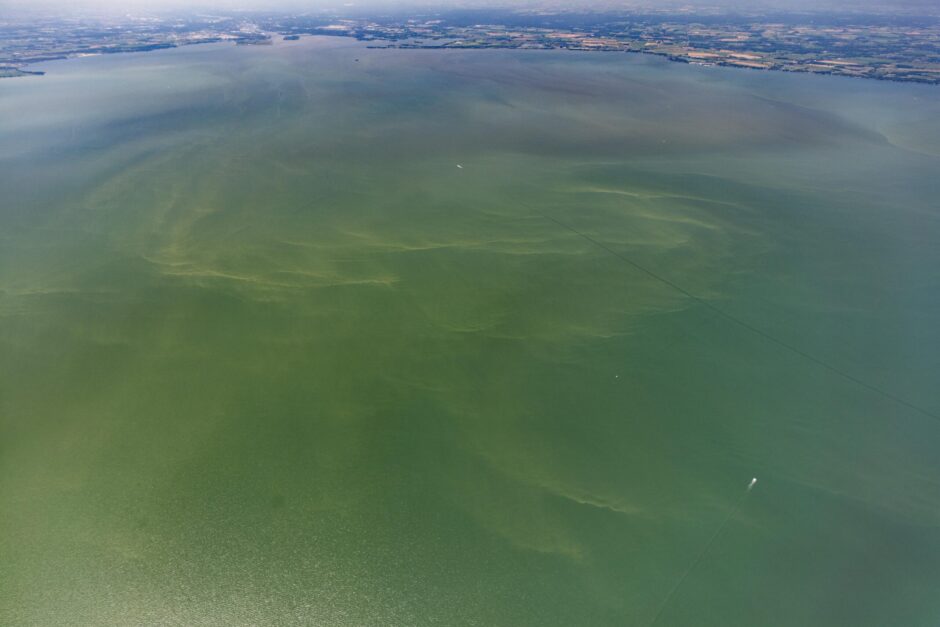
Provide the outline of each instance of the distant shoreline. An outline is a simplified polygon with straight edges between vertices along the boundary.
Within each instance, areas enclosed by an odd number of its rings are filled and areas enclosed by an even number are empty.
[[[877,76],[868,76],[847,74],[831,71],[822,71],[808,70],[798,71],[771,67],[765,68],[718,61],[714,62],[704,62],[646,50],[630,50],[596,49],[562,47],[550,48],[527,48],[519,46],[494,46],[456,47],[440,45],[404,46],[392,46],[368,45],[368,49],[421,50],[448,50],[455,51],[492,50],[549,51],[562,51],[588,53],[592,54],[601,53],[637,54],[661,58],[670,62],[703,67],[718,67],[730,69],[780,73],[796,75],[816,75],[896,83],[940,86],[940,74],[935,81],[929,81]]]
[[[47,75],[46,71],[23,69],[26,67],[40,63],[111,54],[138,53],[172,49],[204,44],[229,43],[236,45],[270,45],[275,38],[287,42],[297,41],[304,37],[331,37],[356,40],[365,44],[367,49],[406,50],[450,50],[461,51],[484,50],[561,51],[593,53],[623,53],[648,55],[662,58],[670,62],[701,66],[798,74],[810,74],[881,81],[886,82],[940,86],[940,71],[934,81],[900,77],[852,74],[836,71],[838,66],[824,69],[793,69],[773,67],[760,67],[754,64],[713,59],[690,58],[655,50],[639,49],[590,48],[566,46],[540,47],[481,43],[471,46],[441,44],[407,43],[399,45],[395,39],[365,38],[352,33],[338,32],[312,32],[308,33],[274,32],[247,37],[217,37],[179,43],[169,42],[90,51],[69,51],[58,55],[33,59],[17,64],[0,65],[0,79]]]
[[[25,70],[20,67],[16,67],[12,66],[8,67],[4,66],[0,66],[0,78],[13,78],[25,76],[41,76],[46,74],[46,71],[30,70]]]

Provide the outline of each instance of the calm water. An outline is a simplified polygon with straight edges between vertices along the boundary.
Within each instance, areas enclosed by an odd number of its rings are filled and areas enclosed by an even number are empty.
[[[657,625],[937,625],[940,621],[940,422],[840,376],[713,311],[712,305],[778,340],[937,416],[940,409],[940,89],[906,85],[695,67],[614,54],[370,50],[345,39],[310,39],[268,47],[209,46],[52,63],[46,77],[0,81],[0,623],[7,625],[648,625],[662,609]],[[693,299],[633,265],[638,264],[700,299]]]

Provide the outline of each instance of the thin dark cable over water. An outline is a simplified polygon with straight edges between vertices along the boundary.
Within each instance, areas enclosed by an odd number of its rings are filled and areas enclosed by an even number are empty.
[[[710,302],[695,295],[679,285],[573,227],[540,212],[539,216],[575,234],[614,256],[654,279],[670,287],[688,298],[757,335],[833,373],[859,386],[929,418],[940,421],[940,416],[881,388],[867,382],[793,345],[788,343],[716,306]]]
[[[756,478],[751,481],[744,494],[729,511],[725,518],[705,544],[702,549],[686,570],[682,574],[664,598],[649,625],[651,627],[656,624],[668,606],[673,596],[683,583],[688,576],[697,566],[706,555],[713,544],[727,525],[736,515],[741,508],[757,481]]]

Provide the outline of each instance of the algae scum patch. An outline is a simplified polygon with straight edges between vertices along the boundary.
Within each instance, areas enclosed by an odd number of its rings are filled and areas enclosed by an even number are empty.
[[[761,480],[670,599],[657,624],[925,625],[939,612],[938,423],[781,346],[790,346],[935,415],[940,409],[937,171],[937,92],[924,87],[686,67],[646,58],[548,52],[371,50],[348,40],[313,38],[261,48],[218,45],[47,64],[41,80],[3,82],[0,97],[0,621],[6,624],[76,624],[646,625],[757,475]],[[772,336],[777,344],[716,312],[715,308]]]

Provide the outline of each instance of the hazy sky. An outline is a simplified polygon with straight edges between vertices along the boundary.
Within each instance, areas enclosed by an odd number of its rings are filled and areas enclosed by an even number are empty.
[[[79,12],[91,11],[126,12],[157,11],[188,8],[245,9],[285,9],[294,10],[336,8],[353,5],[362,8],[372,6],[385,8],[414,6],[469,7],[516,7],[546,5],[556,8],[586,9],[602,7],[661,7],[681,5],[695,5],[718,6],[741,9],[764,7],[799,10],[812,9],[864,9],[868,10],[921,9],[928,13],[935,13],[940,7],[940,0],[566,0],[436,0],[0,0],[0,20],[4,11],[16,11],[27,9]]]

